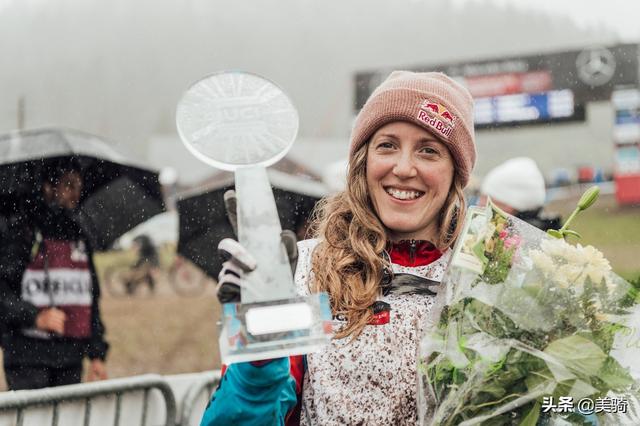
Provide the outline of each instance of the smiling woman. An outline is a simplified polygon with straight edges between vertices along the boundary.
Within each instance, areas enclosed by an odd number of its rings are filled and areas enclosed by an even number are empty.
[[[396,247],[404,239],[411,242],[407,247],[429,247],[446,258],[462,223],[455,218],[463,216],[466,208],[462,190],[467,183],[476,158],[473,124],[473,103],[469,92],[462,86],[442,73],[419,73],[395,71],[371,95],[357,117],[351,137],[348,183],[345,191],[326,201],[315,223],[319,245],[314,251],[313,271],[315,275],[314,289],[328,292],[332,298],[334,310],[348,319],[347,324],[337,330],[337,337],[358,335],[375,314],[370,308],[376,301],[380,288],[380,275],[386,266],[384,253],[401,253]],[[407,257],[413,261],[414,252]]]
[[[392,122],[380,128],[371,139],[367,153],[367,184],[371,192],[370,196],[376,212],[387,228],[391,240],[410,239],[418,239],[436,241],[438,227],[437,216],[445,202],[453,181],[454,169],[453,161],[448,149],[428,131],[416,125],[406,122]]]
[[[295,279],[299,295],[325,291],[330,297],[335,335],[330,344],[309,355],[251,363],[231,364],[204,417],[202,424],[383,424],[408,425],[417,423],[416,367],[418,343],[456,239],[465,209],[462,193],[475,162],[472,98],[465,88],[441,73],[395,72],[375,90],[358,115],[352,132],[347,183],[344,191],[322,201],[313,224],[314,239],[298,243],[299,258]],[[234,281],[223,274],[218,280],[222,283]]]

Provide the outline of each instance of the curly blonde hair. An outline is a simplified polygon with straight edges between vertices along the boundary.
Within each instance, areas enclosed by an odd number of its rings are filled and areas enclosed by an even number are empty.
[[[368,191],[366,176],[367,143],[360,147],[350,158],[346,189],[342,192],[323,200],[316,208],[310,229],[313,236],[321,240],[313,253],[312,268],[314,278],[310,289],[315,292],[328,292],[333,314],[346,318],[346,325],[336,332],[335,338],[357,337],[373,316],[371,307],[377,299],[380,289],[380,281],[385,263],[382,255],[387,243],[387,233],[385,227],[377,216]],[[439,231],[438,240],[433,243],[441,250],[452,245],[460,231],[466,208],[460,180],[455,173],[453,182],[447,198],[439,216]]]

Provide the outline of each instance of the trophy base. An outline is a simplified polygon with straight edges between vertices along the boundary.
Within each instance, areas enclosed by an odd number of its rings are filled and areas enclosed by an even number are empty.
[[[233,363],[262,360],[293,355],[305,354],[317,350],[328,343],[332,336],[332,317],[327,293],[318,293],[305,297],[299,297],[283,300],[242,304],[223,304],[219,343],[222,362],[227,365]]]

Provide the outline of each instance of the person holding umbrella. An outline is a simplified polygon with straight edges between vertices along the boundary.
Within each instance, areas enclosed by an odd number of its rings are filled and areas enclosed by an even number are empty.
[[[105,361],[109,345],[104,338],[105,329],[101,319],[99,307],[100,289],[92,258],[92,248],[73,216],[81,198],[83,183],[79,164],[71,157],[48,162],[44,170],[44,178],[39,199],[35,202],[26,201],[23,207],[10,217],[3,232],[0,248],[0,297],[4,305],[5,329],[2,336],[5,376],[10,390],[33,389],[81,382],[83,358],[90,358],[87,380],[99,380],[107,378]]]
[[[461,229],[466,207],[462,190],[467,184],[476,159],[473,120],[473,99],[465,88],[442,73],[417,73],[397,71],[392,73],[371,95],[356,118],[351,136],[347,182],[345,189],[321,203],[313,225],[315,239],[299,242],[295,281],[301,295],[320,291],[329,293],[335,335],[330,344],[319,351],[302,356],[230,365],[204,414],[201,425],[254,424],[416,424],[418,420],[417,358],[425,321],[431,309],[454,244]],[[221,291],[245,283],[239,279],[244,272],[233,259],[227,262],[219,278]]]

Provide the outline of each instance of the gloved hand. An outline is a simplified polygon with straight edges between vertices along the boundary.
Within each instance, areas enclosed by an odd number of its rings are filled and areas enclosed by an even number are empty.
[[[257,266],[256,261],[246,249],[241,244],[231,238],[226,238],[219,242],[218,248],[219,254],[226,259],[218,276],[218,284],[216,289],[216,293],[220,303],[235,303],[240,302],[241,286],[243,283],[243,275],[254,270]]]
[[[240,302],[241,287],[243,283],[243,278],[244,274],[251,272],[257,267],[257,263],[251,254],[238,242],[230,238],[226,238],[219,242],[218,248],[219,254],[225,259],[218,277],[218,284],[216,290],[217,297],[221,303],[236,303]],[[290,230],[283,230],[281,234],[281,240],[285,247],[293,274],[295,274],[295,270],[297,263],[298,254],[297,247],[297,239],[295,233]],[[237,200],[234,190],[227,190],[224,195],[224,199],[227,216],[236,236],[237,236]]]

